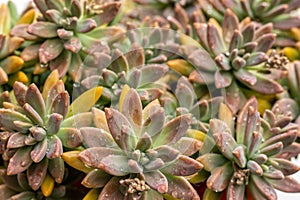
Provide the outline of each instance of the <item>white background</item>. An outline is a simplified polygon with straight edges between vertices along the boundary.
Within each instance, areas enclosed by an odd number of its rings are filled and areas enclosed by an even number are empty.
[[[289,193],[285,193],[278,191],[277,190],[278,198],[280,200],[300,200],[300,193],[294,193],[296,194]],[[18,11],[21,12],[26,6],[30,0],[13,0],[11,1],[15,2],[18,8]],[[300,172],[296,173],[298,174],[293,175],[300,183]],[[300,161],[299,157],[297,160],[295,160],[293,161],[299,165],[300,165]],[[0,0],[0,3],[7,2],[7,0]]]

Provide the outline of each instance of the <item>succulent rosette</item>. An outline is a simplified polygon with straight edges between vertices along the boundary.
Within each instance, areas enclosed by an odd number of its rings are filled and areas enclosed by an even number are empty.
[[[61,183],[64,178],[65,170],[65,164],[61,157],[64,150],[63,148],[76,148],[82,144],[82,137],[78,129],[81,126],[91,126],[91,113],[88,112],[89,108],[89,104],[84,104],[80,108],[76,108],[78,103],[81,104],[82,99],[89,98],[89,93],[94,94],[96,101],[100,96],[103,89],[99,87],[88,91],[81,96],[70,105],[70,98],[68,92],[65,90],[63,82],[59,78],[58,70],[54,70],[49,76],[45,83],[42,94],[34,84],[28,86],[16,81],[13,87],[13,92],[15,101],[2,103],[4,108],[0,108],[1,142],[4,146],[2,156],[4,161],[7,162],[7,175],[16,175],[24,172],[27,178],[29,186],[35,191],[39,189],[47,180],[50,185],[56,183]],[[78,118],[86,118],[79,122]]]
[[[141,100],[136,90],[130,88],[125,86],[121,95],[119,105],[119,110],[112,108],[106,108],[104,112],[95,108],[94,112],[96,128],[84,127],[80,129],[83,139],[83,143],[86,149],[82,151],[78,154],[78,159],[91,169],[81,183],[88,188],[98,188],[103,187],[99,195],[98,199],[163,199],[164,195],[170,196],[181,199],[199,199],[198,195],[191,185],[184,177],[198,172],[202,167],[200,163],[189,156],[198,151],[202,143],[185,135],[191,121],[191,116],[188,114],[177,117],[170,121],[165,122],[165,114],[163,109],[157,100],[151,102],[143,108]],[[72,153],[66,152],[63,157],[67,161]]]
[[[284,30],[288,30],[294,27],[300,27],[300,19],[291,11],[296,11],[300,6],[300,0],[290,0],[268,1],[264,1],[254,0],[248,1],[244,0],[240,1],[233,0],[217,1],[204,0],[199,2],[200,4],[206,14],[217,19],[218,21],[222,21],[222,16],[226,11],[227,8],[231,9],[238,17],[241,20],[248,17],[255,21],[259,22],[263,24],[272,23],[275,29]]]
[[[36,72],[43,72],[43,70],[39,70],[40,66],[49,66],[51,70],[57,69],[61,77],[68,72],[74,81],[77,72],[87,54],[92,54],[97,50],[97,46],[104,40],[111,42],[119,38],[123,31],[121,28],[105,25],[112,21],[118,11],[120,6],[120,2],[113,2],[98,4],[92,1],[85,1],[75,0],[77,1],[47,0],[35,0],[34,3],[42,15],[35,21],[31,24],[19,25],[13,28],[10,34],[16,36],[21,37],[29,41],[34,41],[32,44],[27,46],[22,52],[22,56],[26,61],[30,61],[38,59],[40,64],[36,66]]]
[[[0,7],[1,14],[0,15],[1,20],[0,27],[0,85],[7,84],[8,82],[11,86],[14,81],[20,81],[26,83],[28,80],[27,76],[21,71],[20,71],[23,67],[24,62],[22,58],[14,52],[19,48],[20,48],[24,41],[24,39],[19,37],[10,37],[9,32],[15,23],[21,24],[22,23],[26,23],[32,18],[32,14],[34,13],[33,9],[29,9],[20,16],[17,13],[15,6],[11,1],[7,4],[1,4]]]
[[[24,199],[41,200],[47,198],[47,200],[64,199],[66,199],[65,195],[66,193],[66,187],[62,185],[48,184],[48,180],[52,180],[51,179],[48,174],[48,176],[45,182],[41,187],[41,189],[36,191],[32,190],[32,189],[28,183],[26,173],[21,173],[17,175],[14,175],[8,176],[6,170],[1,168],[0,173],[0,177],[2,181],[5,184],[1,184],[0,187],[1,198],[3,199],[14,200]]]
[[[247,88],[253,91],[266,95],[277,94],[283,91],[282,87],[276,80],[280,78],[280,73],[275,73],[273,68],[277,68],[267,54],[267,52],[272,46],[276,37],[272,32],[272,24],[267,24],[261,27],[257,23],[245,20],[240,23],[236,15],[231,10],[227,9],[221,25],[212,19],[207,23],[197,23],[194,25],[201,47],[197,48],[192,48],[189,53],[188,60],[195,68],[189,75],[189,80],[195,83],[205,85],[212,85],[218,89],[224,88],[226,92],[226,102],[235,114],[242,107],[246,99],[243,88]]]
[[[168,58],[163,54],[152,59],[154,63],[151,62],[147,63],[146,58],[147,51],[138,44],[133,44],[131,49],[125,53],[118,49],[115,49],[111,54],[108,48],[104,53],[99,54],[97,58],[102,62],[94,67],[85,67],[81,68],[79,79],[79,88],[85,90],[98,85],[103,87],[102,103],[110,103],[114,101],[118,98],[122,90],[122,87],[126,84],[133,88],[135,88],[144,102],[149,102],[159,97],[165,91],[167,86],[163,80],[161,80],[167,73],[169,69],[168,66],[159,60]],[[174,54],[173,52],[167,54],[169,55]],[[156,59],[157,63],[153,60]]]
[[[202,155],[197,159],[203,164],[205,170],[211,173],[206,183],[208,189],[205,191],[203,199],[211,199],[220,195],[219,192],[226,191],[226,199],[247,199],[247,195],[256,199],[278,199],[275,190],[276,189],[286,192],[300,192],[300,185],[295,179],[289,176],[295,173],[300,169],[297,165],[291,162],[289,153],[296,139],[298,131],[296,124],[291,123],[291,117],[280,113],[277,106],[274,107],[275,113],[267,109],[262,119],[257,110],[257,102],[255,98],[250,98],[238,115],[236,121],[232,118],[233,114],[229,112],[225,105],[221,106],[220,113],[222,113],[220,119],[210,119],[210,132],[217,148],[210,153]]]

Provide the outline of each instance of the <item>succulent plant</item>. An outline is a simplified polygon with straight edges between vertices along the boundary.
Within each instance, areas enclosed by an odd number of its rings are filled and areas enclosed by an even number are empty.
[[[110,103],[114,101],[118,98],[124,85],[127,84],[131,87],[136,89],[144,102],[149,102],[159,97],[166,88],[165,83],[159,80],[168,72],[168,67],[162,63],[146,63],[145,51],[140,45],[132,45],[132,47],[127,53],[123,53],[119,49],[115,49],[109,56],[109,52],[99,54],[97,59],[101,60],[101,65],[96,65],[96,68],[89,67],[81,69],[80,85],[86,88],[94,87],[96,85],[102,86],[104,88],[102,97],[104,104],[107,100]],[[157,56],[157,60],[158,60],[165,56],[162,54]]]
[[[293,14],[293,11],[295,11],[299,8],[300,4],[300,0],[289,0],[267,1],[253,0],[249,1],[243,0],[239,1],[233,0],[218,1],[204,0],[203,1],[199,1],[201,6],[206,14],[215,18],[219,21],[222,21],[222,16],[226,11],[227,8],[231,9],[238,17],[241,20],[247,17],[262,24],[272,23],[275,29],[284,30],[288,30],[294,27],[300,27],[300,21],[296,14]]]
[[[9,80],[12,84],[12,79],[20,81],[27,82],[27,78],[23,78],[19,77],[25,74],[18,74],[23,66],[24,61],[20,57],[15,54],[15,50],[21,46],[25,39],[18,37],[10,37],[9,32],[14,21],[13,17],[17,16],[17,15],[14,9],[14,4],[10,2],[8,5],[2,3],[0,7],[1,12],[0,16],[1,20],[0,25],[0,85],[6,84]],[[19,19],[19,23],[23,21],[25,17]],[[10,78],[7,76],[12,75]]]
[[[231,10],[227,9],[221,25],[217,24],[219,23],[212,19],[207,23],[196,23],[195,28],[201,47],[197,48],[192,48],[189,53],[188,60],[195,68],[189,75],[189,80],[195,83],[206,85],[213,85],[218,89],[225,89],[226,102],[235,114],[242,107],[246,99],[244,94],[242,88],[247,88],[253,91],[267,95],[281,93],[283,89],[276,79],[281,78],[274,72],[273,68],[275,68],[274,64],[267,54],[267,52],[272,46],[276,37],[272,32],[272,24],[267,24],[261,27],[256,23],[245,20],[239,23],[237,16]]]
[[[170,93],[165,92],[160,98],[160,102],[161,102],[165,110],[167,119],[173,119],[174,117],[186,114],[192,114],[191,128],[194,129],[200,130],[206,133],[208,131],[209,125],[208,126],[209,119],[213,118],[218,112],[220,103],[224,100],[222,96],[209,97],[208,92],[199,99],[198,98],[194,87],[185,76],[181,76],[177,81],[177,84],[174,92]]]
[[[41,189],[37,191],[32,190],[28,183],[26,175],[26,173],[20,173],[17,175],[13,175],[9,176],[7,175],[7,171],[5,169],[1,169],[0,172],[0,177],[4,184],[1,184],[0,187],[1,198],[3,199],[14,200],[29,199],[34,200],[41,200],[46,198],[47,200],[62,199],[66,199],[65,197],[66,191],[66,187],[62,185],[56,185],[52,182],[51,184],[46,183],[51,179],[48,174],[48,176],[45,182],[41,187]]]
[[[99,199],[163,199],[164,195],[170,196],[181,199],[199,199],[197,193],[184,177],[198,172],[202,167],[200,163],[189,157],[200,148],[202,143],[194,139],[185,136],[186,132],[189,127],[191,120],[190,114],[179,116],[170,121],[165,122],[165,114],[163,109],[157,100],[151,101],[143,110],[141,100],[137,91],[124,85],[120,99],[119,106],[119,110],[112,108],[105,108],[105,111],[94,109],[95,128],[85,127],[80,129],[83,139],[83,145],[87,148],[79,153],[78,158],[91,169],[81,183],[89,188],[103,188],[99,195]],[[63,156],[67,161],[70,153],[66,152]]]
[[[275,189],[287,192],[300,192],[300,184],[290,176],[300,169],[296,164],[292,163],[286,153],[292,147],[298,132],[296,124],[291,123],[291,117],[283,113],[278,112],[278,106],[274,106],[274,111],[266,110],[262,119],[257,111],[257,102],[255,98],[250,98],[240,112],[236,120],[233,122],[232,113],[228,113],[228,108],[224,109],[226,105],[220,106],[220,113],[222,117],[219,119],[210,119],[210,131],[217,147],[216,151],[202,155],[198,159],[203,165],[205,170],[209,171],[211,174],[207,180],[206,184],[208,189],[204,194],[204,199],[211,199],[220,192],[225,191],[227,194],[226,199],[247,199],[247,194],[252,196],[255,199],[277,199]]]
[[[92,54],[97,50],[97,46],[101,40],[113,41],[120,36],[123,32],[121,28],[113,27],[105,27],[104,25],[110,22],[116,15],[120,6],[119,2],[104,3],[100,5],[96,5],[94,1],[83,1],[77,0],[73,1],[51,0],[34,0],[35,4],[43,16],[29,25],[18,25],[13,28],[11,32],[11,35],[22,37],[26,40],[35,42],[25,48],[22,53],[22,57],[27,61],[34,60],[38,58],[40,63],[37,67],[43,66],[41,67],[49,66],[51,70],[57,69],[61,77],[65,75],[68,71],[73,80],[75,79],[77,71],[85,58],[86,54]]]
[[[102,88],[98,87],[82,95],[70,105],[70,98],[68,92],[65,90],[63,82],[59,78],[58,70],[54,70],[49,76],[45,83],[42,94],[34,84],[27,86],[19,82],[15,82],[13,90],[15,102],[3,102],[3,108],[0,109],[0,125],[2,130],[1,135],[2,142],[5,146],[2,156],[4,161],[8,161],[7,170],[7,175],[16,175],[21,173],[25,173],[30,187],[35,191],[39,189],[46,181],[50,184],[61,183],[64,177],[65,169],[64,162],[61,157],[64,150],[63,147],[68,148],[76,148],[82,144],[82,137],[78,129],[81,126],[91,126],[91,115],[88,111],[92,105],[82,102],[82,99],[89,98],[89,93],[92,93],[96,101],[101,96]],[[78,103],[85,105],[77,109]],[[82,117],[86,119],[80,121],[77,119]]]

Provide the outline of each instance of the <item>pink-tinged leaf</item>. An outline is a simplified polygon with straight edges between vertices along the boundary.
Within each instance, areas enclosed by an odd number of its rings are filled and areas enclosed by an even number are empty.
[[[79,130],[80,129],[74,128],[60,128],[59,132],[56,134],[59,138],[61,141],[63,146],[69,148],[75,148],[81,145],[83,140],[83,139]]]
[[[245,84],[253,85],[255,84],[257,80],[256,76],[252,74],[252,73],[248,71],[243,69],[240,69],[234,72],[234,76],[240,81]]]
[[[14,148],[18,148],[22,147],[26,145],[25,142],[25,138],[26,140],[27,135],[20,133],[15,133],[10,136],[6,145],[6,148],[10,148],[8,149]]]
[[[197,50],[193,52],[193,53],[189,55],[188,59],[194,67],[198,70],[200,74],[202,71],[215,72],[217,68],[217,66],[216,64],[207,51],[201,49],[197,49]]]
[[[274,35],[276,34],[270,33],[265,35],[264,35],[257,39],[257,41],[256,41],[258,44],[254,50],[254,52],[265,52],[265,53],[271,48],[275,41],[276,36]]]
[[[165,75],[169,68],[168,69],[167,65],[161,64],[150,64],[143,66],[141,69],[141,80],[140,85],[142,86],[145,84],[152,83],[158,80]]]
[[[24,49],[21,54],[21,58],[26,62],[38,59],[39,47],[40,49],[40,44],[33,44],[31,45],[30,45],[24,48]]]
[[[277,199],[277,195],[274,189],[264,178],[265,177],[255,175],[251,175],[250,177],[250,181],[248,185],[249,188],[252,195],[255,199],[262,199],[275,200]]]
[[[97,27],[97,25],[95,21],[93,19],[87,18],[88,19],[83,19],[78,21],[78,23],[76,27],[76,31],[80,33],[84,33],[92,31],[93,29]]]
[[[176,199],[187,200],[192,200],[190,199],[196,200],[200,200],[200,198],[196,191],[190,183],[183,177],[177,176],[173,176],[165,175],[168,181],[168,189],[167,193]]]
[[[84,179],[82,180],[81,184],[88,188],[99,188],[103,187],[108,183],[111,178],[111,175],[108,174],[101,170],[95,169],[94,169],[86,175]]]
[[[45,138],[44,140],[36,144],[33,148],[30,154],[31,155],[31,159],[36,163],[38,163],[45,157],[47,149],[47,139]]]
[[[274,168],[269,168],[268,170],[263,173],[263,176],[266,178],[268,179],[266,180],[271,179],[277,181],[277,180],[281,180],[285,178],[285,176],[281,171]]]
[[[154,149],[157,153],[157,156],[156,157],[161,159],[165,162],[170,162],[175,160],[179,154],[179,152],[175,149],[174,149],[171,147],[164,145],[162,145]]]
[[[212,190],[218,192],[220,192],[226,189],[234,172],[232,166],[231,162],[227,162],[227,163],[221,166],[216,168],[212,171],[210,176],[207,180],[207,187]]]
[[[23,105],[23,109],[26,115],[33,123],[34,124],[38,124],[39,126],[43,126],[44,124],[42,117],[40,116],[36,110],[34,110],[34,109],[30,104],[26,103]]]
[[[157,170],[157,171],[148,172],[144,173],[145,178],[145,182],[153,189],[160,193],[166,193],[168,190],[168,183],[167,179],[164,174]]]
[[[252,174],[256,174],[257,175],[262,176],[264,172],[263,171],[263,170],[260,165],[256,162],[252,160],[249,160],[247,163],[247,169],[249,169]]]
[[[138,149],[143,152],[149,149],[152,145],[152,140],[150,135],[146,133],[144,133],[139,139],[137,143],[136,149]]]
[[[240,49],[243,43],[243,37],[239,30],[235,30],[232,35],[232,36],[229,46],[229,52],[231,52],[235,49]]]
[[[63,120],[63,116],[57,113],[52,113],[49,117],[47,123],[47,133],[50,134],[55,134],[59,131],[60,127],[61,124]]]
[[[112,137],[109,133],[102,129],[90,127],[84,127],[80,129],[81,134],[83,138],[83,144],[84,146],[89,148],[94,147],[112,147],[116,146],[116,145]]]
[[[192,155],[198,151],[200,150],[203,145],[203,142],[200,141],[193,138],[186,137],[182,137],[178,142],[172,145],[172,147],[180,152],[180,154],[187,156],[191,156]]]
[[[288,132],[276,135],[267,139],[263,144],[262,142],[261,148],[266,147],[267,147],[278,142],[282,142],[283,146],[283,148],[287,147],[293,143],[296,140],[297,136],[297,131],[288,131]]]
[[[250,98],[243,107],[241,111],[239,113],[237,121],[236,132],[237,143],[242,144],[247,144],[247,136],[251,136],[249,135],[246,134],[252,134],[255,129],[256,128],[252,126],[256,126],[256,121],[254,124],[256,114],[254,113],[257,113],[257,100],[254,98]],[[251,144],[249,142],[247,146]]]
[[[232,35],[234,32],[234,30],[238,30],[239,28],[239,21],[236,15],[229,9],[227,9],[224,16],[222,23],[223,37],[225,42],[229,44],[231,40],[232,36]]]
[[[225,157],[229,159],[234,159],[233,153],[232,153],[235,148],[237,147],[237,143],[229,131],[230,131],[228,127],[229,126],[225,126],[228,130],[223,130],[213,131],[213,136],[215,141],[218,148]],[[222,121],[215,119],[212,120],[210,120],[210,125],[211,127],[215,127],[219,125],[221,125],[220,130],[222,126],[224,127],[224,124],[218,122],[222,122]],[[214,128],[211,130],[215,129],[217,128]]]
[[[255,24],[253,23],[249,23],[242,31],[242,32],[244,43],[245,44],[249,42],[253,41],[255,29]]]
[[[65,118],[69,110],[70,98],[70,97],[67,91],[64,91],[57,95],[53,101],[52,106],[51,112],[53,113],[57,113],[61,115]]]
[[[134,150],[136,146],[137,141],[137,137],[135,133],[131,127],[131,125],[127,118],[124,115],[118,111],[112,108],[106,108],[105,110],[106,118],[110,132],[115,141],[119,146],[121,148],[124,150]]]
[[[233,81],[231,85],[230,86],[226,88],[226,92],[225,101],[226,105],[229,107],[233,114],[236,114],[246,102],[247,99],[246,98],[242,91],[240,89],[236,82],[237,81]]]
[[[19,24],[17,25],[16,25],[11,29],[10,34],[11,36],[23,38],[26,40],[32,41],[36,41],[38,38],[38,36],[28,33],[27,30],[30,25],[28,24]]]
[[[69,51],[65,50],[64,49],[56,59],[50,61],[50,65],[49,66],[52,72],[54,69],[58,70],[60,77],[63,77],[67,72],[70,66],[70,65],[72,58],[72,53]]]
[[[20,121],[28,123],[32,123],[26,116],[18,112],[8,109],[0,109],[0,125],[4,128],[8,130],[18,130],[18,127],[13,123],[16,121]]]
[[[231,85],[233,77],[231,73],[222,71],[216,71],[214,75],[215,84],[216,88],[220,89],[221,88],[225,88]]]
[[[280,140],[280,142],[278,142],[263,148],[261,148],[260,153],[262,153],[266,155],[272,157],[270,156],[274,156],[281,152],[283,148],[283,144]]]
[[[296,164],[291,161],[285,159],[279,158],[270,158],[269,161],[272,166],[277,169],[281,171],[286,176],[291,175],[299,171],[300,169],[300,167]]]
[[[201,71],[195,70],[189,75],[189,80],[192,82],[202,84],[208,85],[213,84],[215,83],[214,74],[215,73],[205,71]]]
[[[46,153],[47,157],[47,158],[51,159],[60,157],[62,155],[63,151],[63,147],[60,139],[55,135],[54,135],[49,138],[48,139],[48,144],[47,155]]]
[[[11,159],[10,157],[9,163],[7,169],[7,174],[10,175],[14,175],[22,172],[26,170],[32,163],[32,161],[30,155],[32,148],[30,145],[29,147],[25,147],[18,149]]]
[[[163,167],[165,164],[162,159],[158,158],[154,158],[156,159],[151,160],[147,163],[144,166],[145,171],[152,171],[157,170]]]
[[[27,176],[29,184],[34,191],[38,190],[42,184],[46,176],[48,167],[48,159],[44,159],[44,160],[38,163],[35,163],[30,166],[27,171]]]
[[[268,60],[268,56],[265,53],[261,52],[255,52],[249,55],[251,56],[247,59],[247,66],[254,66],[264,62]]]
[[[26,92],[28,88],[27,86],[20,82],[18,82],[16,81],[13,86],[13,89],[15,97],[20,106],[23,106],[25,104],[25,100]]]
[[[196,173],[202,169],[203,167],[203,165],[201,163],[194,159],[186,156],[180,155],[175,161],[160,170],[163,171],[165,173],[176,176],[188,176]]]
[[[227,199],[233,200],[237,200],[244,199],[245,195],[245,185],[240,185],[230,182],[227,190]]]
[[[96,147],[91,147],[93,148],[89,148],[79,153],[78,158],[87,165],[95,168],[99,168],[101,160],[106,157],[110,155],[122,155],[122,151],[114,148]]]
[[[182,115],[175,118],[167,123],[164,127],[161,132],[156,135],[153,139],[153,147],[157,147],[163,145],[173,144],[175,143],[182,137],[186,134],[186,132],[188,129],[191,122],[191,115],[189,114],[185,114],[187,115]]]
[[[35,35],[39,37],[46,38],[50,38],[57,37],[57,30],[58,26],[56,24],[49,22],[45,22],[39,21],[41,22],[36,22],[28,26],[27,32],[31,34]]]
[[[71,52],[76,54],[81,50],[82,46],[81,42],[77,37],[73,37],[64,42],[64,45],[63,45],[65,49],[71,51]]]
[[[149,136],[153,137],[161,132],[165,122],[165,116],[164,109],[163,109],[159,106],[153,106],[149,111],[147,114],[145,114],[146,110],[151,107],[145,107],[144,112],[143,110],[143,115],[145,115],[145,119],[143,123],[143,127],[142,131],[143,133],[147,133]],[[150,106],[151,104],[152,103],[148,104]]]
[[[120,187],[120,183],[121,178],[117,177],[114,177],[110,179],[110,180],[105,186],[102,190],[98,198],[98,200],[102,200],[123,199],[124,197],[124,196],[119,189]]]
[[[40,46],[39,51],[39,59],[41,63],[47,63],[52,60],[53,60],[59,56],[62,52],[64,47],[62,41],[59,39],[48,39]]]
[[[64,161],[61,157],[57,157],[59,158],[49,159],[49,164],[48,171],[50,174],[54,179],[56,183],[61,183],[63,180],[65,172],[65,165]]]
[[[175,94],[177,98],[180,108],[181,107],[189,109],[193,106],[195,98],[195,96],[194,91],[192,87],[190,87],[191,85],[187,79],[182,76],[178,81],[177,86],[175,92]]]
[[[300,184],[295,178],[288,176],[284,177],[284,179],[278,180],[265,179],[276,189],[284,192],[295,193],[299,193],[300,191]]]
[[[294,27],[299,27],[300,25],[300,21],[298,17],[288,17],[288,18],[278,21],[276,21],[272,24],[274,24],[274,28],[284,30],[289,30]]]
[[[44,117],[46,113],[45,103],[43,99],[42,95],[39,90],[35,84],[31,84],[28,88],[26,92],[25,101],[27,103],[31,105],[38,114],[42,117]]]
[[[134,173],[128,168],[131,168],[127,165],[129,164],[129,160],[127,156],[119,155],[109,155],[100,160],[100,162],[98,166],[99,169],[103,170],[107,173],[116,176],[124,176],[130,173]]]
[[[122,114],[126,117],[132,126],[133,128],[137,128],[141,126],[142,124],[142,104],[140,98],[138,94],[135,89],[130,89],[127,93],[122,103],[122,111],[121,109]]]
[[[234,158],[235,163],[241,168],[245,168],[247,161],[246,155],[245,154],[245,150],[243,146],[237,146],[232,152],[232,154]]]
[[[12,196],[16,194],[16,192],[7,186],[8,185],[3,184],[1,185],[0,186],[0,194],[3,199],[8,199]]]
[[[212,23],[208,23],[207,32],[207,38],[210,49],[214,54],[214,55],[218,55],[225,52],[226,50],[222,36],[222,33],[219,32],[216,26]]]

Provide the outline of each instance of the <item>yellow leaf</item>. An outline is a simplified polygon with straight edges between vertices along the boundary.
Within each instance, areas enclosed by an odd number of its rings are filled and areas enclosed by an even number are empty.
[[[288,57],[288,59],[293,61],[295,60],[299,60],[300,58],[300,54],[299,50],[295,49],[297,48],[290,47],[286,47],[283,49],[284,55]]]
[[[96,188],[92,189],[86,194],[86,196],[82,199],[85,200],[97,200],[100,193],[100,189]]]
[[[2,68],[7,74],[11,74],[16,72],[22,68],[24,63],[23,59],[20,58],[20,57],[13,55],[11,56],[10,56],[1,61],[0,64]]]
[[[172,69],[176,71],[185,76],[189,76],[189,75],[194,69],[192,65],[188,62],[182,59],[174,59],[176,60],[171,60],[167,62],[167,65]]]
[[[290,30],[292,35],[293,35],[294,38],[298,41],[300,41],[300,29],[295,27],[292,27],[294,28],[290,28],[292,29]]]
[[[93,108],[92,111],[93,117],[93,121],[95,125],[95,127],[102,129],[108,132],[109,132],[109,128],[108,127],[106,118],[105,113],[105,112],[99,109],[95,108]]]
[[[272,105],[268,100],[260,98],[257,98],[258,104],[258,110],[261,115],[264,115],[262,114],[266,111],[265,110],[269,109],[269,111],[272,107]]]
[[[8,84],[12,86],[14,83],[16,81],[24,83],[24,84],[28,82],[28,78],[26,74],[24,72],[20,71],[18,72],[13,74],[9,77]]]
[[[205,138],[206,140],[207,135],[204,133],[198,130],[190,129],[189,130],[188,128],[187,133],[188,136],[198,140],[204,142]]]
[[[172,196],[168,194],[163,194],[164,199],[169,200],[177,200],[179,199],[175,198]]]
[[[36,14],[35,10],[33,9],[32,9],[28,11],[22,16],[21,16],[17,23],[18,24],[30,24],[35,20]]]
[[[124,99],[125,99],[126,95],[130,89],[131,88],[127,85],[124,85],[122,89],[122,92],[120,96],[119,103],[119,111],[122,112],[122,108]]]
[[[83,162],[78,159],[78,154],[81,152],[74,150],[76,151],[71,151],[65,152],[62,154],[62,158],[67,164],[76,169],[83,172],[87,173],[91,171],[93,169],[88,167],[83,163]]]
[[[52,71],[46,80],[44,86],[42,94],[44,100],[46,100],[49,92],[50,90],[57,81],[59,81],[59,74],[57,70],[53,70],[55,71]]]
[[[98,86],[87,91],[82,94],[77,98],[76,98],[70,106],[70,108],[69,112],[67,116],[75,115],[76,114],[80,113],[87,112],[93,107],[100,97],[102,93],[103,89],[103,87]]]
[[[222,194],[223,193],[219,193],[212,191],[214,190],[206,189],[203,196],[202,200],[209,200],[216,199],[220,199],[220,198]]]
[[[41,190],[44,196],[47,197],[51,195],[54,188],[55,182],[53,178],[47,173],[45,178],[41,186]]]
[[[183,45],[188,45],[197,47],[202,48],[200,44],[195,40],[189,36],[184,34],[180,34],[180,40]]]

